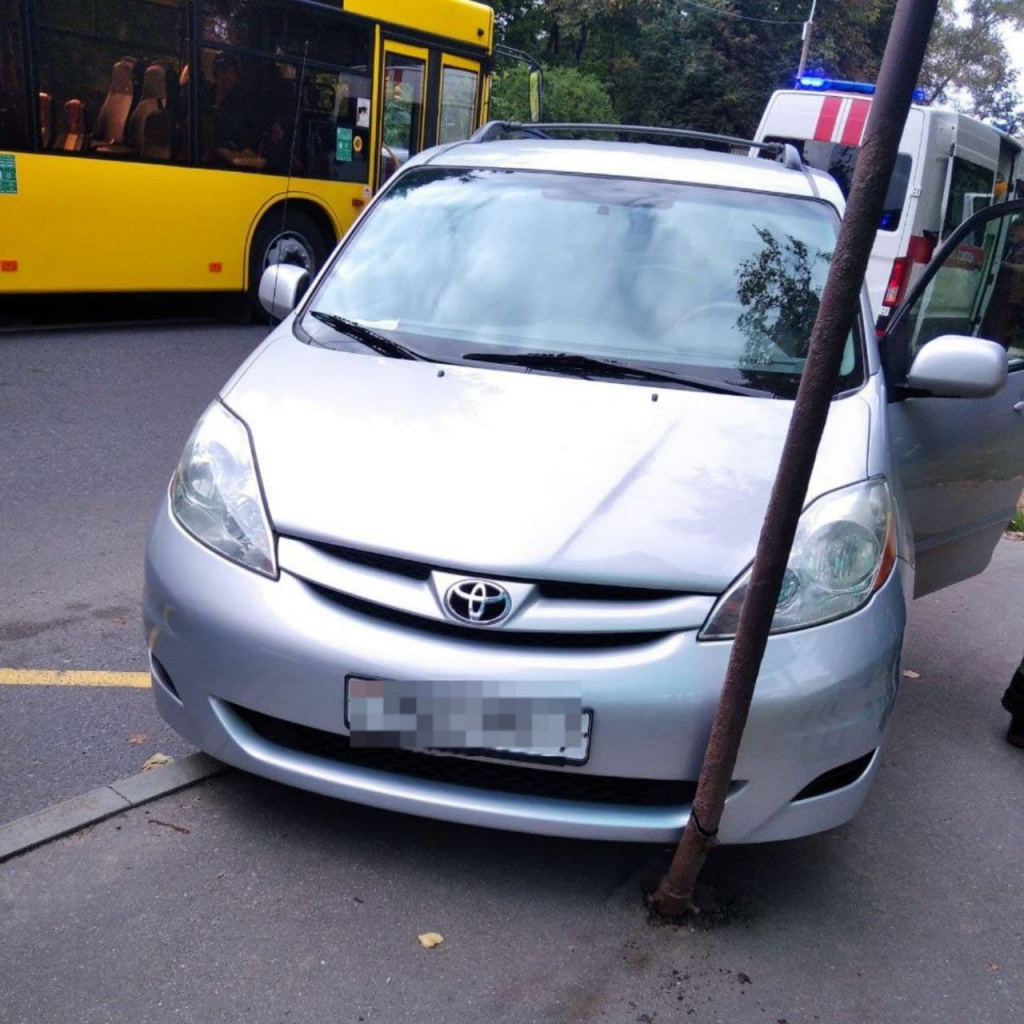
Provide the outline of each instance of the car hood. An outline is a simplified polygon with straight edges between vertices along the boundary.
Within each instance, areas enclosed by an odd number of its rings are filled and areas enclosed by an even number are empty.
[[[316,348],[281,333],[234,379],[223,399],[249,425],[273,526],[278,533],[395,555],[475,574],[721,592],[752,558],[791,413],[792,402],[522,372],[401,360]],[[855,396],[833,402],[808,498],[865,477],[870,417],[867,403]]]

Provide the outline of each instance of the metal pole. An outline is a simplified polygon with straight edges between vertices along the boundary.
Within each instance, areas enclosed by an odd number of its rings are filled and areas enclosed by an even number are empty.
[[[678,919],[694,911],[693,894],[698,876],[709,851],[714,845],[789,556],[836,383],[845,343],[859,305],[863,281],[905,121],[939,0],[898,0],[848,204],[810,340],[809,352],[754,560],[750,585],[743,606],[691,813],[668,873],[646,900],[653,914],[666,919]]]
[[[808,19],[804,24],[802,38],[803,42],[799,65],[796,78],[800,78],[804,74],[806,67],[812,35],[814,18],[817,0],[812,0],[812,4]]]

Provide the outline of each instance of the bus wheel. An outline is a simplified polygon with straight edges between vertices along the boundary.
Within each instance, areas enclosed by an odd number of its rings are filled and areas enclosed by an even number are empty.
[[[250,251],[249,278],[249,293],[251,305],[257,316],[264,320],[269,320],[269,316],[260,304],[258,295],[260,280],[266,268],[275,264],[284,263],[302,267],[309,272],[311,281],[331,252],[333,242],[314,218],[301,209],[290,209],[283,218],[279,212],[271,212],[261,221],[254,235]]]

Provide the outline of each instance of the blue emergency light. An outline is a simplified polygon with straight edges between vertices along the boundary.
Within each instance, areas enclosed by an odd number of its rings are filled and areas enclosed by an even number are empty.
[[[842,92],[866,95],[875,94],[876,88],[875,84],[830,79],[818,76],[800,76],[795,81],[795,87],[800,90],[815,91],[827,91]],[[928,93],[922,89],[916,89],[913,94],[913,101],[919,103],[928,103]]]

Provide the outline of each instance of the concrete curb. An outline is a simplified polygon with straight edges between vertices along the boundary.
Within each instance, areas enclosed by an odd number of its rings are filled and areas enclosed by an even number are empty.
[[[194,753],[182,759],[121,780],[0,826],[0,862],[107,818],[227,771],[227,766],[202,753]]]

